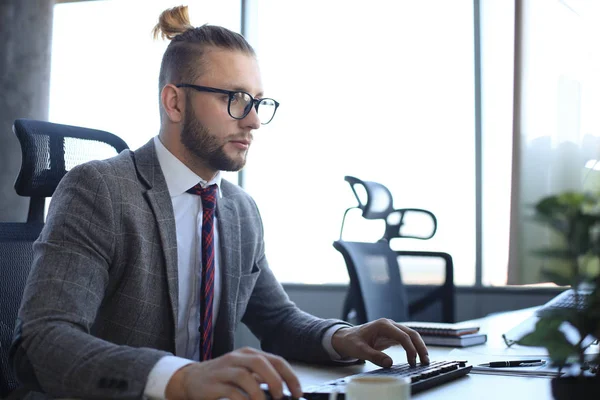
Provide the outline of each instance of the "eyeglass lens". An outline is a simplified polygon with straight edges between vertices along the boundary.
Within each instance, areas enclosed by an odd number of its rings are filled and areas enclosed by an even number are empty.
[[[244,118],[249,113],[253,103],[253,99],[247,93],[241,92],[237,92],[230,97],[229,111],[232,117],[237,118]],[[258,117],[261,123],[264,124],[268,123],[273,118],[276,108],[274,100],[267,98],[259,101],[257,109]]]

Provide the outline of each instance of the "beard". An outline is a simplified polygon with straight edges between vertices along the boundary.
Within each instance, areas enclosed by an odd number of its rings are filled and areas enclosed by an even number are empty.
[[[186,113],[181,135],[181,142],[187,150],[208,166],[216,170],[229,171],[239,171],[245,166],[246,160],[246,150],[236,158],[231,157],[226,154],[224,148],[226,141],[222,143],[205,127],[201,123],[194,114],[192,106],[188,103],[186,106]]]

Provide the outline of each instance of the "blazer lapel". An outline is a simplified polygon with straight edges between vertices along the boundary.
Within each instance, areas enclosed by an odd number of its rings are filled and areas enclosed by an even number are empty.
[[[221,283],[221,296],[218,315],[215,327],[213,355],[218,356],[233,350],[236,321],[237,317],[237,294],[241,272],[241,263],[239,251],[240,247],[240,223],[237,209],[227,195],[227,182],[222,182],[222,190],[223,196],[217,200],[217,216],[219,232]]]
[[[140,179],[146,186],[148,190],[144,194],[154,214],[157,224],[164,257],[164,262],[168,283],[169,301],[170,299],[174,334],[176,330],[178,311],[178,268],[176,231],[173,207],[168,188],[157,157],[154,143],[152,138],[149,142],[133,153],[135,163]]]

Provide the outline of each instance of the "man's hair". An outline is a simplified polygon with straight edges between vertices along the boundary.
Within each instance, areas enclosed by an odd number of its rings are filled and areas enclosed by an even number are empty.
[[[254,50],[242,35],[219,26],[205,24],[199,27],[194,27],[190,24],[187,6],[179,6],[163,11],[160,16],[159,21],[152,31],[155,39],[160,35],[162,39],[167,39],[171,40],[162,58],[159,79],[159,93],[167,83],[192,83],[204,72],[205,62],[203,56],[206,50],[211,47],[216,48],[239,51],[249,55],[255,56]]]

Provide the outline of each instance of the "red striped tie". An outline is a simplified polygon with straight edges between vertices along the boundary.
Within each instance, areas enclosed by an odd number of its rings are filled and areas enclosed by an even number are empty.
[[[217,185],[215,184],[203,188],[198,184],[186,192],[201,196],[203,212],[202,227],[202,286],[200,296],[200,361],[212,359],[213,330],[213,308],[215,267],[214,262],[214,216],[216,201]]]

